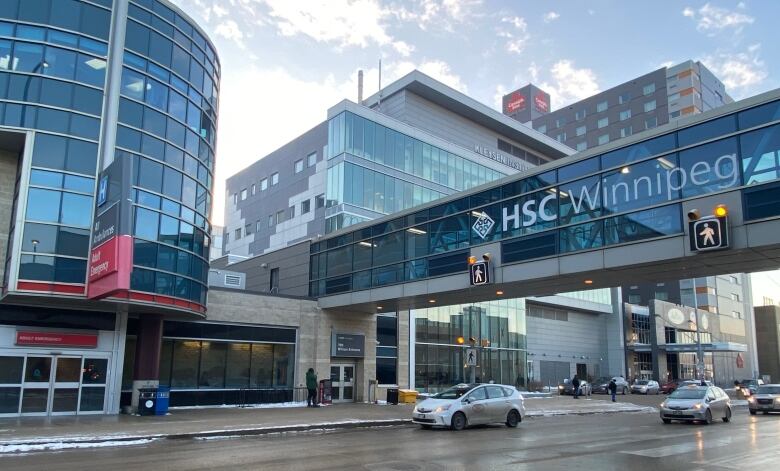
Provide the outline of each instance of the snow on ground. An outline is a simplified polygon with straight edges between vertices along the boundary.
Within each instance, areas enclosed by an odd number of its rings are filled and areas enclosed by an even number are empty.
[[[291,408],[306,407],[307,403],[303,401],[298,402],[269,403],[265,404],[250,404],[242,406],[233,404],[229,405],[223,404],[224,405],[202,406],[186,406],[170,407],[169,410],[186,410],[203,409],[226,408],[245,408],[258,409],[281,408]]]
[[[139,440],[116,441],[94,442],[70,443],[52,442],[37,444],[11,445],[0,445],[0,454],[9,453],[24,453],[44,451],[53,451],[69,449],[84,448],[112,447],[121,446],[131,446],[151,443],[156,439],[137,439]]]

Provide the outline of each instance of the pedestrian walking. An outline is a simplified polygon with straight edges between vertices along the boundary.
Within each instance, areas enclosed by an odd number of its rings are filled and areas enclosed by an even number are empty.
[[[617,385],[614,379],[614,377],[610,382],[608,386],[609,392],[610,390],[611,398],[612,402],[616,402]]]
[[[317,376],[313,368],[309,368],[306,374],[306,386],[308,390],[307,407],[317,407]]]
[[[573,395],[574,399],[578,399],[579,398],[580,388],[580,380],[576,374],[575,375],[572,380],[573,391]]]

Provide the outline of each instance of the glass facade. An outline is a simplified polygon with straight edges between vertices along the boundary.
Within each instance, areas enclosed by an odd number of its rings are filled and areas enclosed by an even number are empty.
[[[662,135],[557,168],[525,176],[512,182],[424,209],[409,215],[338,235],[311,245],[310,295],[319,296],[465,271],[469,247],[501,240],[503,264],[683,233],[683,217],[680,200],[744,187],[745,217],[749,220],[780,215],[780,192],[777,180],[780,161],[780,101],[774,101]],[[484,239],[471,228],[484,212],[497,223]]]
[[[135,250],[131,289],[175,297],[205,305],[213,177],[220,66],[214,48],[192,23],[163,2],[156,0],[130,0],[121,81],[115,159],[133,159]],[[110,0],[4,0],[0,9],[0,125],[35,129],[28,191],[17,196],[26,200],[25,222],[16,235],[22,240],[18,280],[83,285],[85,280],[105,85],[112,14]]]
[[[392,129],[350,112],[344,112],[329,120],[328,139],[328,159],[342,158],[342,162],[330,165],[327,177],[327,206],[347,205],[375,212],[375,217],[400,211],[429,202],[456,191],[461,191],[501,178],[505,174]],[[326,223],[327,232],[331,232],[366,219],[334,216]]]
[[[455,306],[444,306],[413,310],[415,362],[414,374],[416,390],[427,392],[436,392],[456,384],[470,381],[465,367],[465,347],[457,343],[458,336],[467,339],[473,337],[477,342],[478,354],[475,378],[479,382],[491,382],[521,386],[525,386],[528,378],[526,371],[526,312],[524,299],[510,299]]]

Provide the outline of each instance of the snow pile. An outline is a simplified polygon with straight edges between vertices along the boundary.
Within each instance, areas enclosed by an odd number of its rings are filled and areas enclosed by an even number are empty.
[[[9,453],[24,453],[44,451],[53,451],[70,449],[127,446],[142,445],[150,443],[157,439],[138,439],[136,440],[113,441],[97,442],[70,442],[66,443],[60,442],[51,442],[36,444],[22,444],[16,445],[12,444],[4,445],[0,445],[0,454]]]

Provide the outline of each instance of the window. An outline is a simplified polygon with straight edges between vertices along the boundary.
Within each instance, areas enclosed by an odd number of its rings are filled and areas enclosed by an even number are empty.
[[[576,145],[576,150],[579,151],[583,151],[587,149],[587,143],[588,142],[584,141],[579,143]]]
[[[565,117],[560,117],[556,119],[556,127],[561,127],[565,125],[566,124],[566,120]]]
[[[325,198],[324,194],[321,194],[316,197],[315,205],[315,209],[323,208],[325,205]]]
[[[273,186],[279,183],[279,176],[278,172],[271,174],[271,185]]]
[[[232,197],[233,201],[233,204],[237,204],[238,200],[238,194],[236,193],[234,193]]]
[[[268,187],[268,180],[267,178],[263,178],[260,182],[260,187],[261,191],[265,191]]]
[[[628,298],[628,302],[631,304],[641,304],[641,295],[637,294],[629,294]]]
[[[305,214],[309,212],[310,210],[310,200],[308,199],[301,201],[301,214]]]
[[[312,166],[316,165],[317,159],[317,152],[313,152],[307,156],[307,163],[308,167],[312,167]]]
[[[736,293],[731,293],[731,299],[735,301],[740,301],[740,295]]]
[[[546,133],[547,131],[547,127],[546,125],[542,125],[537,128],[538,133],[539,132],[542,133]]]
[[[281,211],[277,211],[276,216],[276,224],[279,224],[283,222],[284,220],[284,210],[279,210]]]
[[[651,100],[651,101],[644,103],[644,112],[648,112],[652,111],[656,109],[656,100]]]
[[[580,120],[585,118],[587,114],[586,109],[583,108],[575,113],[575,118],[576,120]]]
[[[586,132],[586,126],[582,125],[584,126],[577,127],[575,132],[576,136],[581,136],[585,134]]]
[[[609,122],[609,119],[606,117],[598,120],[597,125],[598,128],[600,129],[605,127],[608,126]]]
[[[562,143],[565,142],[566,138],[566,133],[564,132],[565,133],[561,133],[556,136],[556,140]]]
[[[630,101],[631,99],[631,93],[629,92],[625,92],[619,96],[619,104],[624,104]]]
[[[256,186],[257,185],[253,184],[251,186],[251,195],[255,195],[256,193]]]
[[[246,224],[244,230],[244,234],[247,236],[251,234],[251,224]]]
[[[270,228],[274,226],[275,220],[274,216],[273,214],[268,216],[268,227]]]
[[[645,85],[643,88],[643,95],[648,95],[655,92],[656,88],[655,83],[650,83],[652,84]]]
[[[645,129],[649,129],[653,128],[657,126],[657,117],[650,117],[652,118],[647,118],[645,121]]]
[[[255,225],[256,226],[255,231],[256,232],[260,232],[262,225],[261,227],[261,222],[262,221],[258,220]]]
[[[291,219],[295,217],[295,207],[294,205],[289,207],[289,218]]]
[[[304,167],[304,164],[302,159],[297,161],[294,164],[294,171],[296,174],[302,172]]]
[[[269,288],[270,292],[278,292],[279,286],[279,267],[275,268],[272,268],[270,272]]]
[[[742,319],[742,314],[740,312],[736,311],[732,311],[732,317],[734,317],[736,319]]]
[[[245,188],[240,191],[240,197],[241,201],[242,201],[246,200],[247,196],[247,189]]]
[[[241,239],[242,235],[242,231],[241,228],[237,228],[235,231],[234,238],[234,240],[238,240]]]
[[[632,133],[632,126],[629,125],[620,129],[620,134],[621,138],[624,138],[630,136]]]
[[[680,112],[679,110],[670,113],[670,118],[676,118],[680,116]]]
[[[606,101],[604,101],[597,104],[596,109],[597,112],[601,112],[605,111],[608,107],[608,102]]]
[[[631,111],[629,108],[628,110],[624,110],[619,113],[619,120],[622,121],[630,118],[631,116]]]
[[[605,144],[609,142],[609,136],[608,134],[604,134],[604,135],[599,136],[597,141],[599,146]]]

